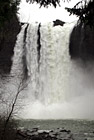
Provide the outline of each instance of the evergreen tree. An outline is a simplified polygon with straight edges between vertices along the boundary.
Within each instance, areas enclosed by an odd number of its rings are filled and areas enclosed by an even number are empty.
[[[76,4],[73,8],[66,8],[67,11],[71,13],[69,14],[74,14],[79,17],[79,21],[82,21],[80,22],[87,24],[85,25],[89,24],[90,26],[94,25],[94,0],[89,0],[89,3],[88,0],[82,0]],[[14,16],[15,16],[18,10],[18,5],[20,4],[20,0],[0,0],[0,24],[3,24],[5,21],[9,20]],[[57,5],[60,5],[60,0],[26,0],[26,2],[32,3],[36,2],[36,3],[40,4],[40,8],[41,6],[48,7],[50,5],[52,5],[56,8]],[[68,2],[72,0],[62,0],[63,2],[67,1]]]
[[[40,4],[40,8],[41,6],[48,7],[49,5],[53,5],[56,9],[57,4],[58,5],[60,6],[60,0],[26,0],[26,2],[34,3],[35,2],[39,4]],[[68,2],[72,0],[62,0],[63,2],[68,1]]]
[[[18,5],[20,4],[20,0],[0,0],[0,25],[2,26],[6,21],[11,20],[12,17],[16,16],[16,14],[18,10]]]
[[[94,26],[94,0],[89,0],[89,3],[88,0],[82,0],[76,4],[73,8],[66,8],[66,10],[71,14],[69,15],[73,14],[79,17],[79,20],[80,22],[85,24],[86,25]],[[34,3],[35,2],[40,4],[40,6],[49,7],[47,6],[52,5],[56,8],[57,5],[60,5],[60,0],[26,0],[27,2]],[[72,0],[62,0],[63,2],[68,1],[68,2]]]
[[[83,1],[83,0],[79,2],[72,8],[66,8],[67,11],[70,12],[70,15],[73,14],[79,17],[79,20],[80,22],[85,24],[86,25],[90,25],[91,27],[94,26],[94,0],[90,0],[89,2],[86,0]]]

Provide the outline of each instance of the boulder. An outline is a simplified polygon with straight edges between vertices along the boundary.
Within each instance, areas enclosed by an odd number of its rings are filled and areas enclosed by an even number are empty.
[[[37,128],[36,132],[34,131],[32,131],[36,129],[34,128],[31,130],[25,130],[27,129],[22,130],[18,130],[17,133],[17,140],[19,139],[20,140],[27,140],[25,139],[30,140],[73,140],[73,136],[70,130],[63,129],[49,130],[50,131],[46,130],[38,130]]]

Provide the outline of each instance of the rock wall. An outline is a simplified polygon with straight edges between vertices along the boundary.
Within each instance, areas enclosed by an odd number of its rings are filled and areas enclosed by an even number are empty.
[[[75,26],[71,34],[70,39],[69,48],[70,54],[72,59],[76,59],[81,58],[81,59],[86,61],[89,60],[94,60],[94,27],[90,28],[90,26],[86,25],[88,26],[84,26],[81,24],[77,24],[79,25]]]
[[[13,52],[17,36],[17,35],[19,32],[21,28],[20,24],[19,23],[18,19],[16,16],[14,17],[9,21],[8,21],[5,23],[4,24],[2,28],[0,28],[0,73],[9,73],[11,68],[12,63],[11,59],[12,57],[14,52]]]

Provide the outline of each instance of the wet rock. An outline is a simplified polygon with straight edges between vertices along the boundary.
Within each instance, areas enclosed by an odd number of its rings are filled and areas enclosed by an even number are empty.
[[[62,26],[66,23],[62,21],[58,19],[52,22],[54,23],[53,26],[58,26],[58,25]]]
[[[34,128],[31,130],[34,132],[38,131],[38,127]]]
[[[30,139],[33,140],[42,140],[42,138],[38,136],[34,136]]]
[[[70,130],[67,130],[63,128],[59,128],[55,130],[49,130],[51,131],[46,130],[42,131],[44,130],[39,130],[38,128],[34,128],[31,130],[27,130],[23,129],[25,130],[21,129],[23,130],[18,130],[18,133],[17,134],[19,139],[16,140],[73,140],[73,136]]]
[[[70,130],[62,129],[61,128],[60,132],[65,132],[69,134],[70,133],[72,132]]]
[[[52,130],[49,131],[50,133],[54,131]]]

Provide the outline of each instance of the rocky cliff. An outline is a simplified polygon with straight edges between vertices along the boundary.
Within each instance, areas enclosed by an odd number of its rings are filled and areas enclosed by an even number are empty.
[[[71,58],[75,59],[79,59],[80,58],[85,61],[89,60],[91,60],[89,61],[94,60],[94,27],[91,28],[90,26],[86,25],[85,26],[82,24],[77,24],[79,25],[75,26],[71,34],[70,39],[69,49],[71,57]]]
[[[19,23],[18,19],[16,16],[14,17],[10,20],[5,23],[4,24],[2,28],[0,28],[0,73],[9,73],[11,68],[12,63],[11,59],[13,55],[13,51],[15,44],[17,36],[17,35],[19,32],[21,28],[20,24]]]

